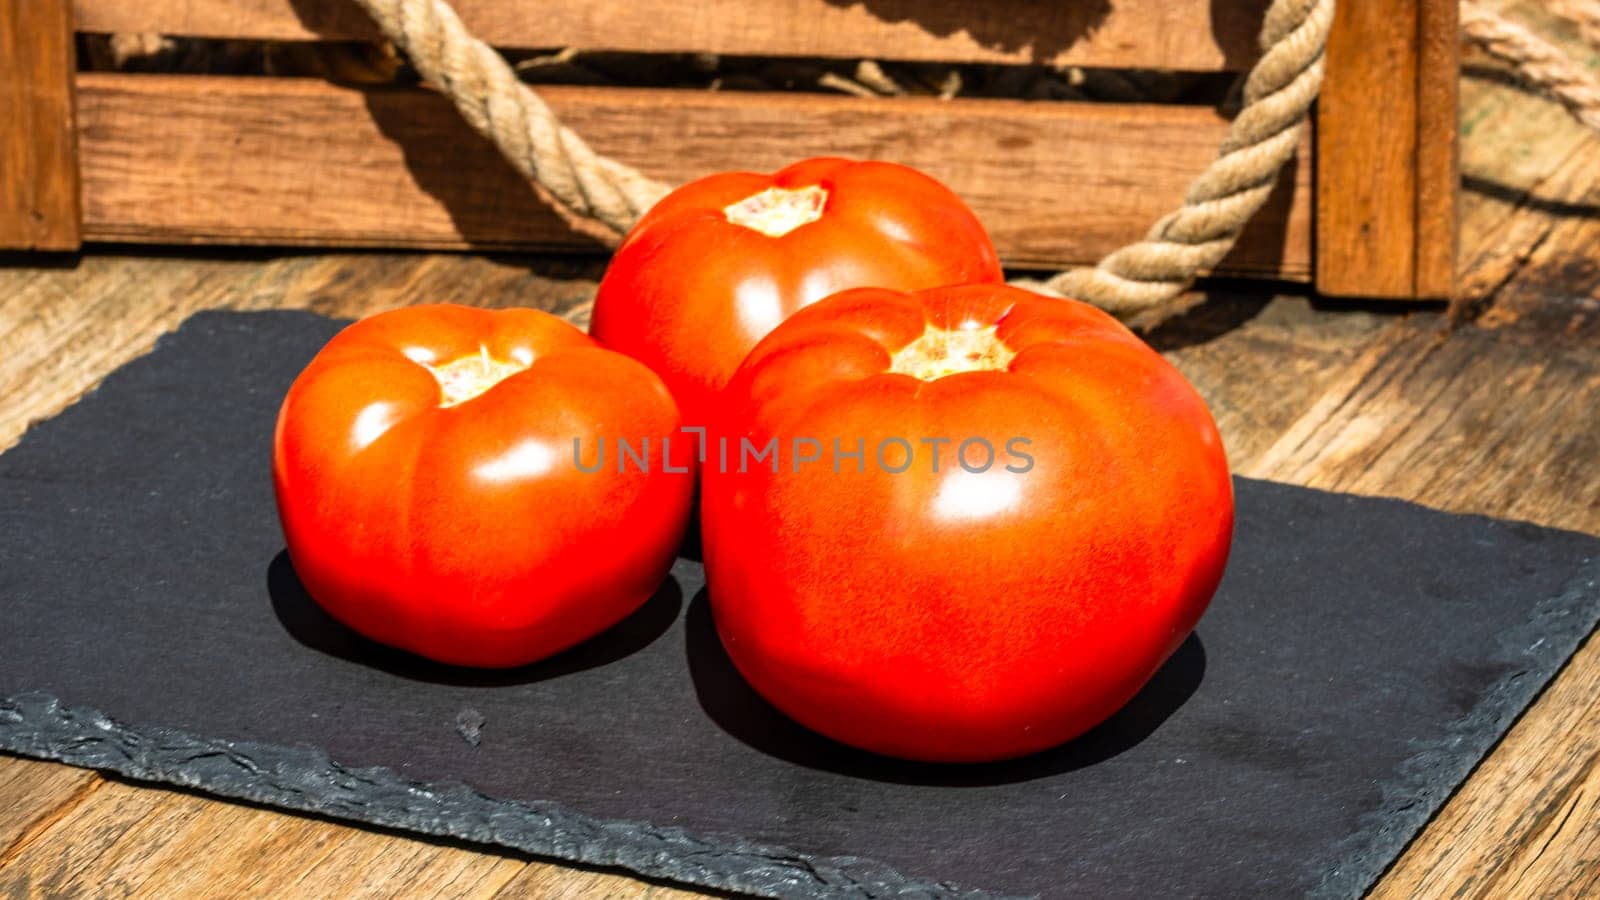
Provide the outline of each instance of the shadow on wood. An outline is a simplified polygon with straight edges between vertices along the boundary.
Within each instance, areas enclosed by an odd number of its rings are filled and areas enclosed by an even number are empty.
[[[375,39],[379,37],[378,29],[369,16],[352,0],[288,0],[288,4],[305,29],[322,37],[337,39],[348,39],[352,34]]]
[[[1479,176],[1467,174],[1462,176],[1462,190],[1490,197],[1512,205],[1560,217],[1600,217],[1600,203],[1549,198],[1536,196],[1521,188]]]
[[[1009,52],[1028,51],[1035,62],[1048,62],[1093,32],[1111,12],[1110,0],[1084,0],[1065,4],[1009,3],[974,4],[960,0],[826,0],[831,5],[845,8],[859,6],[887,23],[913,22],[932,35],[947,37],[964,31],[976,42],[990,48]],[[890,48],[885,48],[885,55],[892,55]]]
[[[410,179],[445,210],[462,242],[476,249],[503,247],[527,233],[522,223],[532,220],[550,220],[555,216],[527,179],[520,175],[489,140],[472,129],[451,110],[435,116],[417,116],[416,92],[403,88],[361,90],[360,97],[378,131],[401,151]],[[579,243],[584,238],[573,232],[569,241]],[[429,97],[444,106],[445,99]]]
[[[1234,247],[1218,266],[1219,270],[1266,275],[1270,276],[1284,270],[1285,252],[1289,239],[1288,230],[1302,157],[1296,156],[1288,160],[1279,172],[1272,191],[1263,205],[1244,227]]]

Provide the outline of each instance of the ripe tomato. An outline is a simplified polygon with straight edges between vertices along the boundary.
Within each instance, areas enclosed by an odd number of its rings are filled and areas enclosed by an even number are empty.
[[[800,162],[772,175],[739,172],[716,174],[680,188],[652,208],[626,237],[600,284],[590,330],[603,344],[641,360],[663,377],[690,425],[706,425],[715,397],[753,346],[774,327],[801,307],[844,289],[871,286],[913,290],[951,284],[1001,281],[1002,273],[990,239],[972,212],[947,188],[918,171],[896,164],[823,158]]]
[[[325,346],[292,385],[279,414],[274,447],[275,492],[290,559],[310,595],[335,618],[368,637],[445,663],[506,668],[546,657],[607,629],[641,605],[662,582],[679,546],[690,506],[694,475],[661,464],[661,440],[677,433],[681,418],[661,379],[634,360],[600,347],[581,331],[546,313],[523,309],[495,311],[453,306],[419,306],[383,313],[349,326]],[[653,467],[593,467],[602,443],[620,439],[653,444]]]
[[[905,293],[871,289],[846,292],[798,312],[753,350],[724,394],[731,441],[724,467],[716,451],[703,468],[701,510],[710,599],[717,629],[734,664],[756,690],[796,721],[844,743],[888,755],[930,761],[980,761],[1020,756],[1061,743],[1099,724],[1134,696],[1192,630],[1218,584],[1232,539],[1232,487],[1219,435],[1203,402],[1176,369],[1111,317],[1083,303],[1051,299],[1000,284]]]

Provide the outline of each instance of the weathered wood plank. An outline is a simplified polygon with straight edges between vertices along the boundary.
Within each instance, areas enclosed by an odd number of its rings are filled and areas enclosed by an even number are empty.
[[[452,302],[479,305],[523,305],[567,314],[589,302],[599,270],[592,264],[447,255],[373,254],[186,259],[95,254],[84,257],[74,268],[43,271],[0,267],[0,358],[0,451],[16,442],[30,422],[53,415],[99,382],[109,371],[150,350],[157,338],[200,309],[310,308],[332,316],[357,316],[412,302]]]
[[[540,862],[530,862],[495,895],[496,900],[511,900],[534,897],[544,900],[582,900],[599,897],[609,900],[684,900],[715,895],[691,889],[656,885],[620,874],[576,869]]]
[[[412,89],[361,91],[310,80],[85,74],[79,80],[86,235],[100,240],[432,247],[572,247],[580,240],[540,203],[529,186],[435,94]],[[1047,266],[1091,262],[1138,236],[1182,199],[1189,182],[1214,156],[1227,122],[1210,108],[975,100],[956,105],[929,98],[887,99],[568,87],[543,90],[552,107],[596,148],[674,184],[726,168],[775,169],[804,156],[829,154],[892,159],[927,170],[964,196],[984,220],[1008,264]],[[1219,271],[1304,279],[1310,268],[1310,165],[1292,166],[1279,190]]]
[[[0,867],[24,849],[57,821],[68,814],[103,782],[95,772],[0,754],[0,797],[5,801],[0,806]]]
[[[103,876],[120,862],[137,856],[145,849],[167,839],[173,831],[181,829],[199,810],[193,804],[181,815],[163,819],[149,817],[149,812],[167,799],[157,792],[132,792],[110,781],[88,796],[70,815],[63,817],[0,868],[0,896],[37,897],[84,895],[95,890],[126,893],[135,885],[109,883]]]
[[[1459,102],[1461,41],[1459,29],[1459,0],[1421,0],[1418,13],[1419,52],[1417,89],[1416,232],[1414,296],[1437,299],[1454,297],[1459,243],[1458,191],[1459,187]]]
[[[492,896],[524,867],[524,860],[454,845],[404,838],[252,807],[221,803],[193,794],[150,790],[119,782],[108,782],[0,867],[0,894],[7,896],[124,896],[135,898],[246,896],[301,897]]]
[[[608,50],[927,60],[1206,70],[1246,68],[1257,56],[1256,39],[1267,0],[1124,0],[1042,4],[1025,0],[994,0],[980,4],[954,0],[666,0],[645,4],[592,3],[587,0],[546,0],[533,7],[510,0],[457,0],[452,4],[472,31],[494,45],[513,47],[576,47]],[[373,38],[377,30],[354,3],[287,0],[73,0],[80,30],[100,32],[153,32],[174,35],[283,40]]]
[[[73,110],[73,74],[75,66],[69,0],[0,0],[0,124],[0,222],[0,248],[36,250],[74,250],[80,243],[78,177]]]
[[[1468,54],[1463,80],[1462,155],[1462,275],[1459,297],[1469,307],[1479,306],[1516,275],[1554,227],[1566,218],[1597,215],[1597,204],[1585,199],[1594,184],[1593,172],[1600,168],[1600,141],[1557,104],[1534,97],[1501,67],[1477,51]],[[1534,28],[1577,59],[1591,58],[1592,51],[1574,31],[1559,27],[1540,2],[1528,0],[1488,0],[1486,5]],[[1600,72],[1600,58],[1590,68]]]
[[[1592,411],[1600,400],[1600,350],[1586,342],[1574,347],[1541,334],[1539,340],[1523,340],[1488,329],[1472,328],[1449,333],[1438,315],[1418,317],[1355,363],[1343,379],[1245,470],[1246,474],[1338,491],[1395,496],[1454,511],[1478,513],[1600,533],[1600,478],[1593,477],[1592,462],[1600,456],[1600,430]]]
[[[1148,337],[1198,389],[1210,408],[1222,434],[1230,466],[1237,470],[1247,467],[1311,407],[1352,361],[1395,324],[1391,318],[1365,312],[1331,312],[1315,308],[1303,297],[1262,298],[1218,293],[1183,319],[1166,323]]]
[[[1581,198],[1593,181],[1593,172],[1600,167],[1600,142],[1556,105],[1533,102],[1514,87],[1480,77],[1467,77],[1463,86],[1472,106],[1463,126],[1471,138],[1463,145],[1463,191],[1462,272],[1458,294],[1464,304],[1478,306],[1489,300],[1518,273],[1566,215],[1581,216],[1600,210],[1600,206],[1567,198]]]
[[[1419,0],[1401,0],[1391,3],[1340,3],[1327,50],[1327,76],[1319,99],[1317,119],[1316,264],[1315,284],[1320,293],[1338,296],[1410,297],[1416,288],[1418,121]]]

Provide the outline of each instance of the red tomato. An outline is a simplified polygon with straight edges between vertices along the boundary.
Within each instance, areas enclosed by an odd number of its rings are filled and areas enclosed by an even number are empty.
[[[870,286],[912,290],[951,284],[1001,281],[1002,274],[992,243],[973,213],[947,188],[916,170],[889,163],[813,158],[770,175],[739,172],[717,174],[679,188],[649,211],[624,240],[600,284],[590,330],[603,344],[642,361],[664,377],[690,425],[706,425],[717,394],[755,344],[780,322],[802,307],[844,289]]]
[[[691,500],[693,476],[661,465],[662,439],[676,434],[681,418],[661,379],[634,360],[602,348],[577,329],[546,313],[523,309],[495,311],[453,306],[415,306],[381,314],[351,325],[325,346],[293,384],[279,413],[274,448],[275,492],[290,557],[309,594],[335,618],[368,637],[445,663],[506,668],[547,657],[609,628],[640,606],[663,581],[681,540]],[[618,437],[637,447],[647,438],[656,457],[651,467],[593,468],[603,440],[613,455]]]
[[[976,285],[909,294],[869,289],[846,292],[798,312],[753,350],[724,395],[732,431],[726,468],[714,449],[702,471],[701,513],[710,599],[717,629],[734,664],[756,690],[793,719],[836,740],[882,754],[928,761],[981,761],[1019,756],[1059,744],[1102,722],[1135,695],[1196,625],[1219,581],[1230,546],[1233,514],[1231,483],[1219,435],[1203,401],[1172,366],[1111,317],[1083,303],[1051,299],[1003,285]]]

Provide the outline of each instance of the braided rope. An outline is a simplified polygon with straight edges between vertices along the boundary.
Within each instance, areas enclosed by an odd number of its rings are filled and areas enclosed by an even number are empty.
[[[668,187],[623,164],[597,154],[581,138],[560,123],[541,98],[519,80],[498,52],[470,34],[446,0],[358,0],[390,40],[403,49],[424,79],[442,90],[472,127],[492,140],[517,170],[527,177],[572,227],[613,247],[643,212],[668,193]]]
[[[1600,131],[1600,80],[1575,62],[1564,52],[1521,26],[1485,9],[1473,0],[1466,0],[1461,7],[1461,25],[1467,37],[1491,55],[1511,65],[1519,77],[1561,103],[1578,121]],[[1595,14],[1594,3],[1575,5],[1590,7],[1589,12]],[[1573,13],[1572,4],[1568,4],[1562,14]],[[1600,13],[1594,21],[1600,22]]]
[[[1232,123],[1217,158],[1192,183],[1181,208],[1159,220],[1145,239],[1113,252],[1093,268],[1070,269],[1033,288],[1083,299],[1125,318],[1181,295],[1201,271],[1213,268],[1229,253],[1246,223],[1269,198],[1281,167],[1295,155],[1309,110],[1320,89],[1324,70],[1324,53],[1334,14],[1334,0],[1276,0],[1268,10],[1260,41],[1264,53],[1246,79],[1244,105]]]

